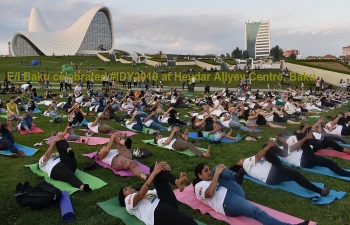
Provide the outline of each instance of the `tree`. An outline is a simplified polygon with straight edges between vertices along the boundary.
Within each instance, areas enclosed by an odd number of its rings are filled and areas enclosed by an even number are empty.
[[[242,58],[247,59],[249,58],[249,52],[246,50],[244,50],[242,54]]]
[[[223,54],[221,54],[220,57],[225,57],[225,55]]]
[[[238,59],[242,58],[242,50],[240,50],[237,46],[236,49],[232,51],[231,55],[233,59],[234,58]]]
[[[293,51],[288,58],[292,60],[296,60],[297,57],[295,53]]]
[[[226,57],[229,58],[230,58],[230,54],[228,53],[226,53]]]
[[[277,61],[284,58],[283,54],[283,50],[277,45],[275,47],[271,48],[270,52],[270,56],[273,56],[273,58],[276,62]]]

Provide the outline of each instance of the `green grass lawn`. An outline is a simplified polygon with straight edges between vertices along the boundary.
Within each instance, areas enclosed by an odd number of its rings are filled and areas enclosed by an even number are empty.
[[[129,64],[123,64],[119,62],[104,62],[96,56],[85,57],[75,56],[49,56],[47,57],[10,57],[0,58],[0,81],[3,81],[5,71],[14,73],[15,84],[24,82],[24,80],[19,80],[20,75],[18,74],[27,72],[32,83],[37,84],[39,71],[49,72],[49,80],[52,82],[59,82],[59,75],[61,77],[62,65],[71,62],[78,63],[78,70],[73,70],[78,74],[79,72],[85,76],[88,70],[92,70],[94,77],[100,79],[95,79],[95,84],[101,79],[101,75],[108,74],[115,74],[115,77],[121,78],[126,76],[120,73],[125,73],[128,75],[134,75],[138,69],[144,70],[146,65],[144,64],[137,64],[136,68]],[[181,79],[185,78],[189,75],[186,71],[190,68],[194,69],[197,81],[196,84],[197,87],[203,87],[207,84],[209,84],[213,87],[221,87],[236,88],[241,78],[245,76],[245,71],[218,71],[217,73],[201,72],[201,68],[195,65],[188,66],[176,66],[176,68],[170,68],[165,66],[161,66],[155,76],[157,85],[162,78],[164,86],[181,86]],[[256,75],[252,75],[252,88],[255,89],[266,89],[269,83],[271,89],[278,88],[278,80],[275,78],[268,78],[262,81],[257,81],[258,75],[270,76],[270,74],[277,74],[281,71],[277,69],[265,69],[256,72]],[[304,88],[306,89],[315,85],[315,81],[304,81]],[[154,73],[154,67],[147,65],[147,74],[152,77]],[[41,66],[31,66],[31,60],[36,59],[41,61]],[[298,86],[300,89],[300,81],[291,81],[291,86],[293,87]],[[21,62],[28,62],[30,66],[21,66],[17,65]],[[78,75],[72,77],[76,80],[81,77]],[[168,71],[162,74],[161,70],[167,69]],[[175,75],[172,79],[170,75],[170,72]],[[282,89],[288,86],[282,85]],[[225,79],[226,85],[222,84]],[[209,61],[214,63],[213,59]]]
[[[49,145],[44,144],[34,156],[23,158],[0,156],[0,171],[1,177],[0,188],[1,192],[0,201],[1,208],[0,212],[1,224],[64,224],[60,218],[60,210],[58,204],[40,211],[36,211],[24,208],[17,204],[14,197],[15,188],[18,182],[29,181],[33,186],[44,179],[35,175],[23,165],[36,163],[45,151]],[[311,201],[280,190],[274,190],[256,184],[246,180],[243,185],[247,199],[294,216],[319,222],[320,225],[334,225],[349,224],[350,218],[349,213],[350,203],[348,194],[341,200],[337,200],[333,203],[328,205],[314,205]],[[172,170],[177,176],[182,171],[187,173],[189,178],[188,185],[194,177],[194,166],[204,161],[212,167],[220,163],[230,166],[243,157],[248,157],[256,154],[261,147],[270,137],[274,137],[281,130],[264,127],[258,127],[264,131],[258,134],[264,137],[257,142],[242,141],[238,143],[212,145],[212,156],[208,159],[200,157],[190,157],[150,145],[146,145],[140,140],[153,138],[153,135],[138,134],[132,137],[133,143],[132,149],[139,147],[146,147],[153,152],[153,156],[138,160],[147,165],[151,165],[156,161],[164,160],[172,166]],[[87,172],[109,183],[104,187],[90,193],[78,192],[72,195],[71,199],[76,217],[73,224],[123,224],[120,220],[106,214],[98,207],[97,202],[105,201],[116,196],[121,187],[144,183],[136,177],[121,178],[115,175],[109,170],[99,167]],[[49,122],[50,118],[39,115],[39,118],[34,120],[34,124],[46,131],[42,134],[19,135],[15,130],[14,134],[16,142],[30,146],[50,136],[52,131],[63,130],[67,123],[55,124]],[[349,182],[299,170],[303,174],[311,181],[322,182],[333,189],[339,191],[350,192]],[[79,169],[84,164],[93,161],[80,154],[96,151],[100,147],[75,144],[71,144],[77,158]],[[227,223],[215,220],[208,215],[204,215],[180,203],[180,209],[189,215],[207,224],[214,224],[223,225]],[[333,158],[332,159],[344,168],[350,168],[349,161]],[[328,113],[333,116],[339,111],[347,112],[348,106]],[[291,132],[296,129],[298,125],[288,125],[288,129],[282,132]],[[116,129],[126,130],[117,124],[113,124]],[[185,120],[186,110],[179,110]],[[2,99],[8,100],[11,95],[2,95]],[[206,148],[209,142],[203,141],[201,146]],[[234,136],[238,133],[244,136],[244,132],[234,131]],[[312,124],[316,120],[311,118],[308,123]],[[75,129],[76,133],[83,135],[83,133]],[[88,121],[92,121],[93,117],[87,117]],[[42,111],[48,107],[40,107]],[[52,91],[57,94],[57,89]]]

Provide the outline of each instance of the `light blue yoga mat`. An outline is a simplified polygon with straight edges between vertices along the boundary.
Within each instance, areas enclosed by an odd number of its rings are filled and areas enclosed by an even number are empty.
[[[84,118],[84,121],[83,119],[82,123],[79,124],[79,127],[85,126],[87,126],[89,122]],[[73,124],[72,123],[72,127],[78,127],[77,125]]]
[[[336,200],[337,199],[341,199],[348,193],[341,191],[339,191],[331,190],[328,196],[322,196],[319,194],[312,191],[306,189],[298,185],[296,182],[292,181],[287,181],[280,183],[276,185],[269,185],[249,176],[245,175],[245,178],[257,184],[269,187],[273,189],[278,189],[286,191],[294,194],[298,196],[311,199],[313,204],[329,204]],[[323,183],[313,182],[311,182],[315,185],[320,188],[324,188],[325,185]]]
[[[198,133],[196,132],[190,132],[188,136],[189,138],[201,140],[210,140],[202,137],[198,137]],[[223,137],[220,141],[220,142],[225,143],[235,143],[239,141],[227,139],[226,136],[224,139]]]
[[[254,131],[256,133],[261,132],[263,131],[255,128]],[[226,127],[221,124],[218,125],[222,128],[228,128]],[[245,127],[250,130],[252,128],[249,127]],[[237,130],[241,130],[239,129],[234,129]]]
[[[35,154],[38,150],[38,149],[31,148],[26,146],[15,143],[14,145],[20,150],[24,150],[23,151],[26,155],[27,156],[31,156]],[[1,149],[0,154],[9,156],[12,155],[18,156],[18,155],[13,153],[9,150],[2,150]]]
[[[297,167],[299,168],[306,171],[313,173],[320,174],[328,176],[333,177],[344,180],[350,181],[350,177],[341,176],[335,173],[329,169],[325,167],[314,166],[313,168],[307,168]],[[284,164],[290,166],[290,167],[294,167],[294,166],[288,163],[284,162],[283,158],[279,157],[283,163]],[[350,170],[348,169],[343,169],[350,172]]]

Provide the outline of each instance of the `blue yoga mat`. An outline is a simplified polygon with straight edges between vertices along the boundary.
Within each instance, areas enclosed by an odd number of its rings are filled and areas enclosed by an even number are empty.
[[[209,140],[202,137],[198,137],[198,133],[194,132],[190,132],[188,136],[189,138],[201,140]],[[222,138],[220,141],[220,142],[225,143],[234,143],[239,142],[235,140],[231,140],[226,138]]]
[[[256,133],[261,132],[263,131],[255,128],[254,131]],[[221,124],[218,125],[222,128],[227,128]],[[252,128],[249,127],[245,127],[250,130]],[[241,130],[239,129],[234,129],[237,130]]]
[[[36,108],[30,113],[35,113],[36,114],[41,113],[41,110],[37,108]],[[27,109],[26,112],[28,112]]]
[[[38,149],[31,148],[26,146],[15,143],[14,145],[20,150],[24,150],[23,151],[26,155],[27,156],[31,156],[35,154],[38,150]],[[18,155],[13,153],[9,150],[2,150],[1,149],[0,154],[9,156],[12,155]]]
[[[69,194],[67,191],[62,191],[62,195],[60,199],[60,205],[61,215],[64,222],[68,223],[73,221],[75,216],[74,213],[72,205]]]
[[[337,199],[341,199],[348,193],[341,191],[339,191],[331,190],[328,196],[322,196],[319,194],[312,191],[306,189],[298,185],[296,182],[292,181],[286,181],[276,185],[269,185],[249,176],[245,175],[245,178],[257,184],[269,187],[273,189],[278,189],[286,191],[294,194],[298,196],[311,199],[313,204],[329,204],[336,200]],[[320,188],[324,188],[324,183],[312,182],[315,185]]]
[[[89,122],[85,119],[79,124],[80,127],[85,126],[87,126]],[[73,124],[72,127],[77,127],[77,125]]]
[[[314,166],[313,168],[307,168],[297,167],[299,168],[306,171],[313,173],[320,174],[328,176],[333,177],[344,180],[350,181],[350,177],[341,176],[335,173],[329,169],[325,167]],[[283,163],[284,164],[290,166],[290,167],[294,167],[294,166],[290,164],[285,162],[283,159],[284,158],[279,157]],[[350,170],[342,168],[345,170],[350,172]]]

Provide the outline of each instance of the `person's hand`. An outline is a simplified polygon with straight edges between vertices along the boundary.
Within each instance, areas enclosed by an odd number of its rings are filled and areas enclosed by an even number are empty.
[[[224,164],[219,164],[216,168],[215,174],[216,174],[220,175],[222,172],[226,167]]]
[[[319,122],[323,122],[324,121],[324,117],[320,117],[318,121]]]
[[[180,130],[180,128],[176,126],[176,127],[173,128],[174,133]]]
[[[56,143],[56,142],[60,141],[63,137],[63,135],[61,134],[56,134],[56,135],[53,141]]]
[[[269,140],[267,144],[266,148],[270,149],[271,147],[275,146],[275,142],[273,140]]]
[[[162,161],[163,162],[156,162],[152,173],[156,175],[160,173],[161,171],[166,170],[167,166],[168,167],[166,162]]]
[[[309,140],[314,138],[313,135],[312,131],[311,133],[310,131],[306,136],[307,139]]]
[[[112,134],[111,139],[113,140],[117,137],[119,137],[119,132],[116,132]]]

